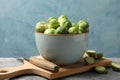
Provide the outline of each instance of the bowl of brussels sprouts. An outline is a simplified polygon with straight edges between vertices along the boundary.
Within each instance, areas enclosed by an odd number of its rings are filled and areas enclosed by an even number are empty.
[[[58,18],[54,17],[52,17],[48,18],[48,22],[41,21],[36,24],[35,38],[36,44],[38,51],[42,57],[57,64],[58,65],[64,65],[71,64],[75,63],[81,59],[83,55],[86,50],[88,42],[89,25],[87,21],[85,20],[80,20],[76,23],[72,23],[65,15],[61,15]]]

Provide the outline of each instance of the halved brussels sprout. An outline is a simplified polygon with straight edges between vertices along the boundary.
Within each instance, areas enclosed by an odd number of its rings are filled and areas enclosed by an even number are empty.
[[[102,66],[97,66],[96,68],[95,66],[95,71],[98,73],[104,74],[102,73],[107,73],[107,71],[106,67]]]
[[[116,71],[120,72],[120,64],[113,62],[112,61],[111,66],[114,71]]]
[[[84,60],[87,65],[94,64],[95,63],[95,59],[92,57],[85,57]]]
[[[87,55],[90,57],[95,57],[96,55],[96,51],[94,50],[86,50]]]

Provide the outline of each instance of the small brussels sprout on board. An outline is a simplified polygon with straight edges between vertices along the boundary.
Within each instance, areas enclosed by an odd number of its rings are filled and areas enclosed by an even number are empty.
[[[100,74],[107,73],[107,71],[106,67],[102,66],[98,66],[94,68],[97,73],[102,73]]]

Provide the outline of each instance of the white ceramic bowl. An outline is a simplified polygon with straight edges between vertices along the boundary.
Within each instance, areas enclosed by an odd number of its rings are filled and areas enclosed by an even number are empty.
[[[76,34],[64,34],[52,35],[40,33],[38,33],[36,31],[35,35],[36,45],[39,52],[42,57],[55,63],[58,65],[63,65],[72,64],[80,60],[82,57],[87,47],[88,39],[88,33]]]

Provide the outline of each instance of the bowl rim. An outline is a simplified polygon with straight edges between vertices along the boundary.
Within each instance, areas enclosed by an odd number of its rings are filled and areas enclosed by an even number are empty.
[[[35,31],[35,34],[38,34],[51,36],[72,36],[79,35],[88,34],[89,32],[90,31],[86,32],[77,34],[46,34],[38,32]]]

